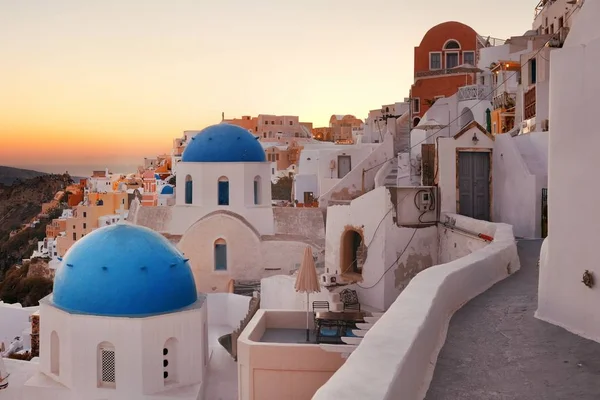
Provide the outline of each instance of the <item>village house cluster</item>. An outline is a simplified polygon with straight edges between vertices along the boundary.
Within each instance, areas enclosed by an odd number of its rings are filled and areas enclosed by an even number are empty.
[[[366,111],[364,121],[352,115],[331,115],[328,127],[314,127],[295,116],[260,115],[226,119],[201,130],[189,130],[173,141],[172,153],[146,159],[137,171],[126,174],[98,171],[71,188],[64,214],[47,225],[47,237],[31,257],[47,257],[55,274],[54,292],[34,307],[0,304],[0,338],[6,359],[0,358],[0,394],[9,400],[46,399],[315,399],[423,399],[427,394],[452,314],[467,302],[525,267],[518,239],[543,239],[539,263],[539,293],[536,317],[600,343],[600,313],[589,305],[600,298],[594,279],[600,272],[592,253],[594,224],[586,224],[593,196],[574,196],[576,184],[595,170],[592,97],[600,88],[594,67],[600,59],[600,30],[593,16],[600,15],[600,2],[544,0],[536,7],[532,29],[503,40],[483,35],[461,22],[449,21],[431,27],[414,49],[413,84],[403,100]],[[291,179],[288,204],[274,202],[272,190],[282,178]],[[29,362],[7,358],[28,351],[36,357]],[[43,212],[61,205],[62,194],[43,208]]]

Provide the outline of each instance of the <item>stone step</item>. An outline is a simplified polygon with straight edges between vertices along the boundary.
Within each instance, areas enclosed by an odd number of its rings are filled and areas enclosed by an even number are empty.
[[[351,345],[358,345],[361,343],[362,339],[362,337],[352,337],[342,336],[341,339],[344,343]]]
[[[352,332],[355,336],[360,337],[364,337],[367,332],[367,330],[355,329],[353,329]]]

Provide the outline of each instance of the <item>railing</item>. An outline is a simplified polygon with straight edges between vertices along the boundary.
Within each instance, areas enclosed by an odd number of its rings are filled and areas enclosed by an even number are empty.
[[[475,100],[483,100],[487,97],[486,94],[486,87],[481,85],[471,85],[465,86],[459,88],[457,96],[458,96],[458,101]]]
[[[463,75],[468,74],[455,68],[448,68],[446,69],[432,70],[424,71],[420,71],[416,72],[415,77],[427,77],[445,75],[449,75],[458,74]]]
[[[524,115],[523,119],[526,120],[530,119],[536,116],[536,86],[533,86],[529,91],[525,92],[524,97]]]
[[[516,103],[516,93],[511,93],[504,92],[499,95],[495,96],[492,102],[494,109],[504,108],[509,109],[515,107]]]

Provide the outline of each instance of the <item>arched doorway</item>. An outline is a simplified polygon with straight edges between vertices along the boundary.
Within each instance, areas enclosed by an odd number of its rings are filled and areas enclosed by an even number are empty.
[[[366,247],[364,243],[364,239],[361,232],[353,229],[347,229],[342,235],[341,241],[340,262],[340,273],[343,274],[358,275],[358,278],[362,277],[363,266],[366,259]]]
[[[460,116],[460,120],[461,128],[466,126],[468,124],[475,119],[473,113],[471,109],[467,107],[464,107]]]

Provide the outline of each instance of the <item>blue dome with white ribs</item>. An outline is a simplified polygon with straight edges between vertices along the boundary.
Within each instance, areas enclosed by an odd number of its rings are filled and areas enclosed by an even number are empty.
[[[253,135],[244,128],[235,125],[224,123],[211,126],[204,129],[194,136],[187,145],[182,155],[182,162],[266,162],[266,155],[257,137]]]
[[[63,259],[56,273],[52,301],[55,306],[68,312],[95,315],[132,317],[147,316],[172,312],[194,304],[198,298],[195,282],[190,266],[180,251],[159,233],[144,227],[122,223],[98,229],[82,238],[73,245]]]

